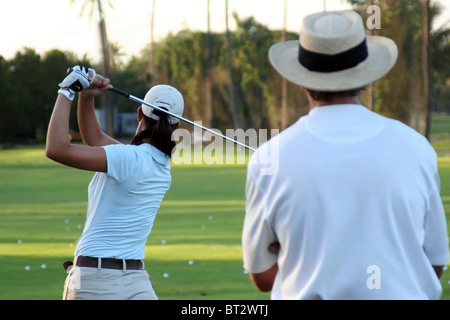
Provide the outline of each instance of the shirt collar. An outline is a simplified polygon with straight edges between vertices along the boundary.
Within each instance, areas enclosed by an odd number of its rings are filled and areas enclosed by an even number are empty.
[[[312,116],[319,115],[325,115],[336,113],[341,114],[350,112],[368,110],[365,106],[357,104],[332,104],[334,105],[329,105],[314,107],[314,108],[310,110],[308,114]]]
[[[140,145],[146,145],[150,150],[151,156],[152,156],[154,160],[163,165],[165,165],[169,163],[170,159],[165,153],[161,151],[151,144],[148,143],[144,143]]]

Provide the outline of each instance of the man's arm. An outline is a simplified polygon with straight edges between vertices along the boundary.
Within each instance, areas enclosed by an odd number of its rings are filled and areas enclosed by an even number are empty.
[[[247,177],[246,186],[246,212],[243,229],[242,240],[244,263],[249,273],[250,278],[258,290],[263,291],[271,291],[278,269],[277,257],[280,246],[273,228],[268,221],[264,219],[265,213],[265,198],[266,193],[261,191],[258,187],[252,175],[249,170]]]
[[[250,277],[257,289],[264,292],[271,291],[278,269],[278,264],[276,264],[264,272],[260,273],[249,273]]]
[[[433,266],[434,271],[435,271],[438,278],[440,279],[442,275],[444,270],[444,266]]]
[[[278,265],[276,262],[272,267],[265,271],[261,273],[249,273],[251,279],[257,288],[261,291],[266,292],[271,290],[278,270]],[[268,247],[268,251],[276,256],[277,256],[279,251],[280,245],[278,242],[272,242]]]

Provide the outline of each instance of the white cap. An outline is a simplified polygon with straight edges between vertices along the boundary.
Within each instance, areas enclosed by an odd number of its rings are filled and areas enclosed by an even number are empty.
[[[169,85],[156,85],[149,90],[145,96],[144,101],[145,101],[157,107],[163,108],[172,113],[177,115],[182,116],[184,109],[184,102],[182,94],[175,88]],[[141,106],[144,115],[158,121],[160,118],[159,116],[153,113],[153,108],[147,105],[143,104]],[[170,124],[175,124],[179,122],[179,119],[175,117],[169,115],[168,120]]]

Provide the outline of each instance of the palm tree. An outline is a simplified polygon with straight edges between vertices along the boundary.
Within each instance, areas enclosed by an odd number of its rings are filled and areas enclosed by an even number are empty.
[[[374,86],[372,82],[371,84],[368,85],[368,107],[370,110],[374,110],[375,100]],[[373,27],[370,32],[370,35],[373,36],[375,35],[375,30]],[[374,0],[371,0],[371,5],[374,5]]]
[[[239,124],[238,117],[236,109],[236,103],[234,83],[233,74],[233,67],[231,49],[231,44],[229,28],[228,21],[228,0],[225,0],[225,12],[226,32],[227,54],[228,63],[230,79],[230,95],[232,111],[232,116],[233,120],[234,128],[239,128]]]
[[[151,33],[150,40],[150,85],[153,81],[155,73],[155,64],[154,59],[155,61],[154,36],[154,26],[155,8],[156,0],[153,0],[152,3],[151,22],[151,26],[150,35]]]
[[[423,19],[422,23],[423,31],[422,60],[423,86],[425,105],[424,109],[426,114],[425,121],[425,137],[429,140],[429,136],[431,124],[431,116],[430,107],[431,107],[429,90],[430,88],[430,76],[431,72],[430,63],[430,0],[422,0],[422,15]]]
[[[448,22],[435,30],[431,30],[432,23],[442,12],[442,7],[438,4],[431,5],[430,0],[422,0],[422,27],[423,33],[422,52],[423,58],[422,62],[423,84],[426,117],[425,120],[425,137],[430,138],[431,124],[431,114],[433,109],[436,109],[436,98],[442,94],[437,93],[440,82],[445,82],[449,76],[448,58],[450,51],[450,30],[448,27]]]
[[[103,61],[102,66],[103,69],[102,72],[105,77],[111,78],[110,48],[107,37],[106,26],[103,8],[102,0],[85,0],[85,3],[83,4],[81,12],[83,12],[86,6],[90,4],[90,16],[91,18],[96,7],[99,15],[99,25],[101,45]],[[103,95],[101,101],[104,112],[106,128],[107,135],[114,136],[114,120],[113,107],[110,95],[106,94],[108,95]],[[113,8],[110,0],[107,0],[110,7]],[[77,0],[71,0],[72,3]]]
[[[433,111],[443,111],[450,112],[449,102],[450,100],[450,65],[448,62],[448,57],[450,57],[450,29],[449,20],[442,25],[434,28],[430,38],[430,46],[432,54],[430,60],[432,73],[430,77],[432,84],[430,88],[431,107]],[[441,14],[442,8],[434,4],[431,8],[430,12],[431,20],[435,17]]]
[[[111,59],[110,60],[111,69],[113,72],[122,68],[123,66],[123,61],[122,63],[121,58],[125,55],[122,50],[122,46],[117,42],[110,42],[109,45],[109,50]]]
[[[207,23],[206,46],[206,78],[205,82],[206,86],[206,105],[204,109],[203,117],[205,122],[205,127],[210,127],[212,118],[212,94],[211,89],[212,85],[211,72],[211,41],[210,18],[210,0],[207,0]]]

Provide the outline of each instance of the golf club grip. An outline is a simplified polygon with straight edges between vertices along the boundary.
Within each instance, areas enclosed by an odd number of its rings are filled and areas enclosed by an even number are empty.
[[[113,87],[113,88],[109,90],[115,93],[123,96],[127,98],[129,98],[130,94],[117,88]]]

